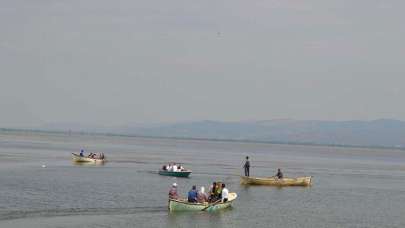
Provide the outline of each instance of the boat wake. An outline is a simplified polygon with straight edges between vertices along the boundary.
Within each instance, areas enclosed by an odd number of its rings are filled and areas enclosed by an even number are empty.
[[[22,210],[8,211],[0,212],[0,220],[9,220],[40,217],[43,218],[51,217],[72,216],[76,216],[80,215],[81,216],[85,215],[89,216],[100,215],[123,215],[143,213],[158,213],[167,211],[167,207],[135,207],[131,208],[78,208],[56,209],[30,210]]]

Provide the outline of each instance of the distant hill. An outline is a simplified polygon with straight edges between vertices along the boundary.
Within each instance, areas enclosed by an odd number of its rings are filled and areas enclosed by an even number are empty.
[[[199,139],[234,140],[260,141],[278,143],[331,145],[346,146],[387,147],[405,148],[405,122],[392,119],[381,119],[370,121],[361,121],[357,120],[349,121],[329,121],[307,120],[277,119],[279,120],[252,121],[232,122],[210,121],[186,122],[170,124],[131,124],[126,126],[114,127],[105,127],[63,123],[65,124],[52,124],[44,125],[40,130],[53,131],[96,133],[106,133],[126,135],[158,137],[192,138]]]
[[[113,130],[123,134],[162,137],[197,138],[231,140],[247,140],[286,143],[321,144],[330,145],[355,146],[372,146],[395,147],[405,147],[405,122],[391,119],[382,119],[371,121],[320,121],[283,119],[281,120],[253,121],[239,122],[202,121],[196,122],[179,123],[148,127],[132,127],[117,129]]]

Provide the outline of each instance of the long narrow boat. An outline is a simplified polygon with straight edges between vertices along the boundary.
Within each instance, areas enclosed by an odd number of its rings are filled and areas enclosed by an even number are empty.
[[[168,204],[169,211],[206,211],[211,212],[216,211],[230,207],[233,201],[237,198],[237,194],[235,193],[229,193],[228,200],[227,202],[211,203],[189,203],[186,199],[182,200],[179,200],[169,199],[169,206]]]
[[[241,176],[241,184],[250,185],[266,185],[283,187],[286,186],[307,186],[311,185],[312,180],[311,176],[292,178],[282,178],[280,179],[276,177],[261,178],[257,177],[253,177]]]
[[[101,163],[105,161],[105,159],[92,158],[78,155],[79,154],[72,153],[72,160],[75,162],[86,162],[97,163]]]
[[[161,175],[167,176],[180,177],[189,177],[189,176],[192,172],[191,170],[175,171],[160,170],[157,172]]]

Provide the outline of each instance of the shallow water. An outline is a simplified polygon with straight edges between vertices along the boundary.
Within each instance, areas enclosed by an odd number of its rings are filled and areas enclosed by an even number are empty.
[[[0,227],[222,227],[405,227],[405,152],[396,150],[277,145],[267,144],[123,137],[29,133],[0,133]],[[224,180],[230,190],[237,192],[239,196],[230,209],[215,213],[168,213],[167,208],[167,192],[172,182],[177,182],[183,195],[193,185],[206,187],[215,180]],[[310,175],[315,177],[313,187],[303,188],[244,187],[239,184],[239,176],[243,160],[247,154],[252,160],[251,175],[264,176],[273,176],[277,168],[282,166],[285,176],[295,176]],[[79,151],[83,147],[89,152],[104,152],[110,161],[103,165],[75,165],[70,162],[70,153]],[[193,174],[187,179],[159,176],[156,171],[166,161],[178,161],[193,169]]]

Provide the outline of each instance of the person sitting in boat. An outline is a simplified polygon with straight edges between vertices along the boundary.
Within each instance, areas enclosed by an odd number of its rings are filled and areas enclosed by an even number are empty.
[[[199,193],[198,191],[197,199],[198,203],[203,203],[208,201],[208,197],[206,193],[205,194],[205,190],[204,186],[201,186]]]
[[[92,158],[93,154],[94,153],[91,153],[87,156],[90,158]]]
[[[163,165],[162,168],[163,171],[167,171],[167,166],[165,165]]]
[[[216,200],[220,200],[222,197],[222,184],[221,182],[217,182],[216,195]]]
[[[283,177],[283,173],[282,173],[280,168],[279,167],[276,175],[276,176],[278,179],[282,179]]]
[[[216,190],[217,186],[216,182],[212,182],[214,183],[210,186],[209,193],[209,201],[212,202],[217,201],[215,200],[216,196]]]
[[[224,183],[222,183],[222,189],[221,196],[222,202],[227,202],[228,200],[229,191],[226,187]]]
[[[178,168],[176,164],[175,163],[172,167],[172,171],[175,172],[179,171],[178,170]]]
[[[220,200],[221,198],[222,187],[221,182],[214,182],[211,188],[210,195],[210,202],[214,202]]]
[[[193,188],[189,191],[188,196],[188,202],[195,203],[197,203],[197,197],[198,195],[195,184],[194,186],[191,187]]]
[[[177,184],[175,183],[173,183],[171,188],[169,192],[169,199],[178,199],[177,188]]]
[[[83,157],[84,155],[84,150],[82,148],[80,152],[80,157]]]

